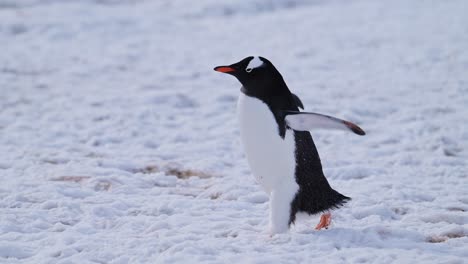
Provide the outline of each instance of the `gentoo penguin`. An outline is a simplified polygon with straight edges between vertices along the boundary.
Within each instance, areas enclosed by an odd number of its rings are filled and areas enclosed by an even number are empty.
[[[232,75],[238,79],[242,85],[237,107],[240,129],[241,140],[249,166],[256,179],[269,195],[270,203],[270,234],[286,232],[291,224],[295,222],[296,214],[301,211],[310,214],[324,213],[315,229],[328,228],[332,217],[328,210],[339,207],[351,199],[331,188],[323,173],[320,158],[309,130],[317,128],[330,128],[350,130],[359,135],[365,135],[364,131],[353,123],[329,116],[307,112],[300,112],[299,108],[304,108],[300,99],[289,90],[282,76],[270,61],[262,57],[256,56],[250,56],[236,63],[226,66],[218,66],[213,70]]]

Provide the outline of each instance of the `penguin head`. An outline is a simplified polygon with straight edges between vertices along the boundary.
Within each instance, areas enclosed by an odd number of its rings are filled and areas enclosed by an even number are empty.
[[[278,92],[280,90],[288,90],[281,75],[270,61],[263,57],[257,56],[249,56],[236,63],[230,65],[214,67],[214,70],[220,72],[229,74],[237,78],[248,92],[252,94],[264,95]]]

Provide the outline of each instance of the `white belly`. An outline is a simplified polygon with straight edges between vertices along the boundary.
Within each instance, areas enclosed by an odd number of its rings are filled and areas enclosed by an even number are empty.
[[[269,193],[274,190],[282,190],[287,189],[289,193],[297,191],[298,187],[295,180],[295,169],[296,165],[295,158],[295,146],[294,133],[290,130],[287,131],[284,139],[279,136],[278,126],[273,114],[267,105],[260,100],[252,97],[247,96],[241,93],[238,102],[238,116],[240,124],[240,129],[241,141],[251,170],[259,184]]]

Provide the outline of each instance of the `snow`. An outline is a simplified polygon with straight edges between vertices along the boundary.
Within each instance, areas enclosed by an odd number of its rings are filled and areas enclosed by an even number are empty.
[[[0,263],[295,263],[314,262],[337,263],[465,263],[468,256],[468,171],[467,167],[468,65],[468,4],[465,0],[445,1],[303,1],[299,0],[281,1],[149,1],[107,0],[62,1],[54,0],[0,0],[0,7],[0,155]],[[363,137],[344,132],[314,131],[313,135],[328,179],[334,188],[353,199],[347,206],[334,212],[332,226],[329,230],[314,231],[319,216],[300,218],[287,234],[268,235],[268,198],[251,174],[241,148],[235,110],[239,87],[236,80],[213,71],[213,66],[236,62],[250,54],[253,49],[274,63],[294,93],[300,97],[307,111],[329,114],[357,123],[368,134]]]

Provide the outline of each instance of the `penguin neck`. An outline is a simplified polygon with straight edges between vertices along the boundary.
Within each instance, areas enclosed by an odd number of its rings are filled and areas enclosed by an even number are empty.
[[[273,108],[282,107],[281,105],[276,105],[275,102],[276,102],[275,98],[288,98],[292,95],[286,84],[281,76],[274,78],[266,78],[253,82],[243,83],[243,86],[241,88],[241,92],[248,96],[257,98]]]

